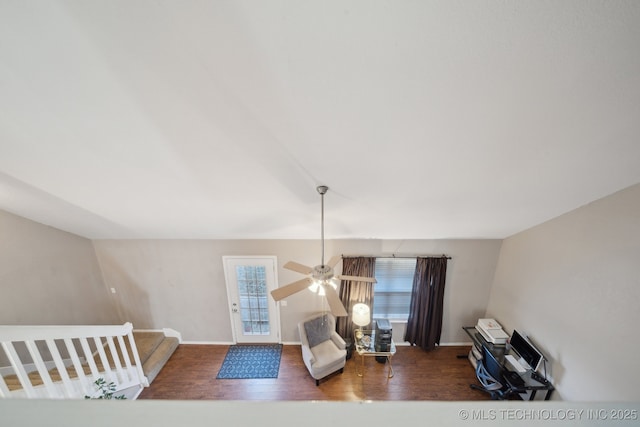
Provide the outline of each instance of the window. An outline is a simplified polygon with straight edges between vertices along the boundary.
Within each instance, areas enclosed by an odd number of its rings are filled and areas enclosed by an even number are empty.
[[[380,318],[398,320],[408,320],[413,281],[416,265],[416,258],[377,258],[375,268],[375,277],[377,281],[374,287],[374,294],[373,317]]]
[[[236,266],[236,272],[239,296],[240,308],[243,326],[243,333],[247,335],[270,335],[270,329],[267,295],[266,272],[265,266]]]

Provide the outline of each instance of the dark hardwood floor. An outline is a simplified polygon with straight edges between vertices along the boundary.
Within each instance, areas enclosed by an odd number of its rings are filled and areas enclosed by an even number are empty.
[[[302,362],[300,347],[296,345],[284,345],[278,378],[272,379],[215,379],[229,347],[225,345],[180,345],[150,386],[143,390],[138,399],[207,400],[239,400],[260,401],[289,400],[355,401],[368,400],[378,401],[465,400],[488,400],[488,395],[480,391],[470,389],[469,384],[477,382],[474,371],[468,360],[456,356],[468,354],[469,348],[460,346],[440,347],[433,351],[427,352],[415,347],[398,347],[393,360],[394,378],[387,379],[387,364],[378,363],[373,357],[365,358],[365,377],[358,377],[355,372],[356,364],[360,362],[359,356],[355,355],[348,360],[343,373],[334,375],[324,380],[317,386]]]

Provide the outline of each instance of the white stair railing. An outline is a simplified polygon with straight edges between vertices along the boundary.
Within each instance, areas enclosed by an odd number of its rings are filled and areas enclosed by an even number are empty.
[[[96,394],[94,383],[98,378],[102,378],[108,383],[113,381],[117,391],[128,390],[130,395],[135,398],[143,388],[149,385],[143,371],[133,334],[133,327],[131,323],[120,325],[61,326],[8,326],[0,325],[0,343],[11,370],[19,382],[19,388],[16,384],[9,386],[4,378],[0,379],[0,398],[10,398],[14,397],[68,399],[82,398]],[[60,381],[53,380],[50,371],[52,367],[56,368]],[[32,382],[29,373],[36,371],[40,379]],[[72,367],[76,375],[70,376],[67,367]]]

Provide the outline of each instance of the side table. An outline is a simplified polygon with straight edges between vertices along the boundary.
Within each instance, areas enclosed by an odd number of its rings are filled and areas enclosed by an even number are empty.
[[[392,364],[392,357],[396,352],[396,348],[395,344],[392,340],[388,351],[377,351],[375,348],[375,330],[363,330],[360,331],[363,335],[359,338],[357,333],[358,331],[354,331],[354,337],[355,349],[360,357],[360,364],[356,363],[356,372],[359,377],[364,376],[364,361],[365,357],[386,357],[388,364],[388,378],[392,378],[394,375]]]

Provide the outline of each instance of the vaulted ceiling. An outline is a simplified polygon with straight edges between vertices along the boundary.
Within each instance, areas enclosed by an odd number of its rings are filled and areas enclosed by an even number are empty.
[[[320,198],[315,189],[320,183],[331,187],[325,198],[325,231],[327,238],[504,238],[640,181],[640,1],[416,1],[396,0],[253,1],[131,0],[25,2],[0,0],[0,209],[90,238],[319,238]]]

